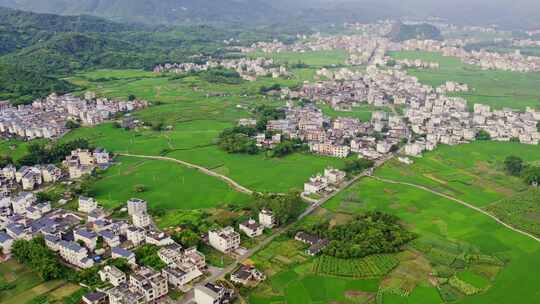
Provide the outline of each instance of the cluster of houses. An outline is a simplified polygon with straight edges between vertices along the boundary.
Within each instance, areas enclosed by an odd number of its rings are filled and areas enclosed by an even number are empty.
[[[96,168],[105,169],[109,167],[112,162],[112,158],[110,154],[104,149],[99,148],[92,151],[85,149],[78,149],[71,152],[62,163],[68,169],[69,178],[74,179],[78,179],[85,175],[91,174]]]
[[[512,41],[512,44],[517,47],[540,47],[540,41],[538,40],[526,39],[522,39],[524,40],[516,40]]]
[[[354,107],[366,103],[378,107],[386,106],[391,104],[402,105],[419,101],[425,97],[424,96],[435,90],[431,87],[420,83],[416,77],[408,75],[406,71],[394,69],[383,70],[371,67],[364,72],[355,71],[345,68],[330,72],[322,70],[320,73],[324,73],[329,80],[304,84],[300,90],[283,92],[284,97],[293,98],[302,98],[315,101],[321,101],[326,103],[333,108],[337,110],[344,111],[350,110]]]
[[[227,254],[235,254],[240,247],[241,239],[240,233],[236,232],[234,228],[230,226],[222,228],[208,231],[207,240],[209,245],[221,252]],[[262,209],[258,215],[258,222],[252,218],[239,224],[239,230],[243,232],[247,237],[254,238],[263,234],[265,228],[271,229],[277,225],[277,221],[272,211],[267,209]]]
[[[441,94],[451,93],[455,93],[468,92],[470,89],[468,85],[464,83],[460,83],[452,81],[446,81],[445,83],[435,89],[436,93]]]
[[[80,149],[71,152],[62,165],[68,170],[66,175],[63,169],[53,164],[28,166],[23,166],[18,169],[12,165],[8,165],[0,170],[0,200],[5,201],[4,205],[10,202],[12,194],[19,190],[28,191],[32,191],[44,185],[50,185],[62,180],[67,176],[72,179],[77,179],[86,174],[92,173],[94,169],[99,167],[103,169],[107,167],[112,163],[112,159],[109,153],[102,149],[96,149],[92,151]]]
[[[86,269],[98,265],[106,259],[122,258],[130,264],[131,270],[129,275],[112,265],[108,265],[99,270],[99,275],[106,287],[85,295],[83,301],[87,303],[155,303],[165,298],[169,291],[169,286],[185,292],[190,290],[195,282],[204,275],[207,266],[205,256],[194,247],[185,248],[173,241],[168,235],[153,228],[147,212],[147,203],[139,199],[132,199],[128,201],[126,209],[132,218],[132,222],[111,219],[93,198],[79,197],[79,204],[77,212],[51,208],[51,203],[37,203],[37,198],[33,193],[23,192],[7,203],[6,199],[1,201],[0,227],[4,232],[0,232],[0,246],[5,257],[9,258],[13,244],[17,240],[29,240],[38,236],[43,236],[47,247],[58,254],[64,262],[77,269]],[[133,249],[143,244],[151,244],[159,246],[158,256],[166,266],[160,272],[138,265]],[[228,303],[226,302],[206,302],[205,297],[212,297],[216,299],[233,299],[234,291],[212,283],[214,293],[209,293],[207,285],[195,287],[206,296],[196,303]],[[254,269],[242,267],[235,274],[236,282],[247,285],[264,279],[264,275]],[[270,211],[265,211],[260,214],[263,223],[275,223]]]
[[[522,55],[518,50],[512,53],[496,53],[483,50],[477,51],[466,51],[463,47],[452,45],[446,41],[424,40],[409,40],[402,43],[400,47],[404,50],[418,50],[434,52],[439,52],[446,56],[450,56],[457,57],[466,64],[475,65],[486,70],[500,70],[520,72],[540,72],[540,57]]]
[[[476,104],[472,114],[465,99],[458,97],[447,97],[445,93],[458,93],[470,90],[467,84],[448,81],[436,88],[421,84],[416,77],[408,75],[406,71],[394,69],[382,70],[370,66],[365,73],[352,71],[348,69],[331,70],[321,70],[318,74],[330,80],[307,83],[298,91],[282,90],[283,98],[301,98],[325,103],[337,110],[347,111],[365,102],[377,107],[400,105],[404,107],[404,113],[373,112],[371,122],[363,123],[351,118],[338,117],[331,121],[324,118],[316,108],[309,106],[298,109],[289,106],[287,113],[312,113],[303,116],[302,127],[288,115],[285,120],[269,122],[267,128],[293,137],[297,137],[309,143],[312,152],[340,157],[347,156],[349,152],[358,153],[361,158],[378,159],[393,151],[404,141],[409,143],[404,147],[405,154],[418,157],[424,150],[433,150],[439,143],[452,145],[472,141],[481,130],[486,131],[493,140],[509,141],[514,140],[528,144],[537,144],[539,139],[538,127],[539,118],[536,110],[529,108],[523,113],[509,109],[491,111],[488,106]]]
[[[43,99],[35,100],[31,105],[20,105],[15,107],[6,102],[2,102],[0,106],[0,133],[4,136],[18,137],[29,140],[39,138],[47,138],[47,139],[60,137],[66,133],[69,129],[67,123],[71,121],[85,125],[91,126],[99,124],[111,118],[118,113],[128,112],[144,108],[148,106],[148,102],[140,100],[129,101],[111,100],[104,98],[96,98],[94,93],[88,91],[83,98],[76,97],[70,94],[58,95],[54,93]]]
[[[419,59],[404,59],[400,60],[396,60],[396,64],[403,68],[425,69],[439,69],[439,65],[440,66],[438,62],[431,62],[423,61]]]
[[[266,130],[275,134],[280,134],[289,138],[298,139],[308,144],[310,151],[317,154],[340,158],[344,158],[348,156],[350,152],[350,148],[346,141],[347,138],[363,130],[364,126],[359,120],[347,118],[339,118],[332,121],[323,115],[322,111],[313,105],[307,105],[300,107],[289,103],[285,110],[286,116],[284,119],[274,120],[267,121]],[[281,138],[274,135],[271,140],[277,140]]]
[[[273,78],[288,77],[289,74],[284,66],[279,66],[274,63],[272,59],[260,58],[251,59],[245,58],[240,59],[230,59],[218,61],[210,60],[203,64],[189,63],[170,63],[159,65],[154,68],[154,73],[162,73],[166,72],[178,74],[184,74],[192,72],[206,71],[210,69],[221,68],[235,70],[245,80],[254,81],[259,77],[265,77],[269,76]]]
[[[395,24],[395,22],[391,20],[381,20],[374,23],[370,23],[350,22],[344,23],[343,27],[346,29],[362,33],[364,35],[383,37],[390,34]]]
[[[54,183],[62,179],[63,173],[61,169],[51,163],[47,165],[23,166],[17,170],[14,165],[8,165],[0,170],[0,197],[4,198],[9,197],[14,190],[21,188],[25,191],[31,191],[43,184],[49,184]]]
[[[453,145],[474,140],[479,131],[483,130],[489,134],[492,140],[503,141],[515,140],[527,144],[538,144],[540,137],[537,126],[540,121],[540,112],[530,108],[523,112],[508,109],[493,110],[487,105],[475,104],[473,113],[469,112],[466,100],[458,97],[450,97],[440,96],[434,99],[428,98],[422,106],[412,106],[405,110],[405,116],[410,123],[410,128],[416,134],[421,135],[425,138],[405,146],[405,153],[412,156],[419,156],[423,150],[434,150],[438,143]]]
[[[307,195],[316,194],[320,194],[326,192],[332,192],[335,188],[344,181],[346,177],[346,173],[342,171],[332,168],[326,168],[323,175],[317,175],[310,178],[309,181],[304,184],[304,194]]]

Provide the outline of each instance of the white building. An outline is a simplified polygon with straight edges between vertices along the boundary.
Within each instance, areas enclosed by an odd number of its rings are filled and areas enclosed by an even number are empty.
[[[154,303],[156,302],[168,294],[168,283],[167,278],[160,273],[146,267],[142,267],[130,276],[130,289],[135,290],[143,294],[145,299],[146,303]]]
[[[137,227],[141,228],[145,228],[151,225],[152,221],[151,216],[145,212],[141,212],[143,213],[136,213],[132,214],[132,221],[134,226]]]
[[[91,231],[84,229],[79,229],[74,231],[74,237],[75,241],[82,241],[88,249],[93,250],[95,249],[97,245],[97,241],[98,237],[97,234],[92,231]]]
[[[404,150],[406,155],[411,156],[417,157],[421,155],[425,148],[425,145],[416,142],[414,143],[413,143],[405,145],[405,149]]]
[[[158,246],[165,246],[174,243],[174,242],[171,237],[163,232],[157,231],[147,231],[145,239],[146,243],[151,244]]]
[[[69,242],[61,240],[58,244],[58,251],[61,257],[69,263],[76,266],[84,269],[92,267],[94,264],[93,260],[88,258],[88,250],[85,248],[74,242]]]
[[[319,175],[310,178],[309,182],[305,183],[304,186],[304,193],[308,195],[310,194],[314,194],[318,193],[322,191],[326,188],[328,187],[328,182],[326,178]]]
[[[188,284],[194,280],[202,276],[203,274],[199,269],[195,268],[188,270],[190,271],[185,271],[179,268],[170,266],[162,269],[162,275],[167,278],[168,282],[174,287],[182,290]]]
[[[219,230],[212,230],[208,233],[210,245],[219,251],[224,253],[228,253],[233,251],[237,249],[240,245],[240,234],[235,231],[234,232],[234,228],[230,226]]]
[[[8,234],[4,233],[0,233],[0,248],[2,249],[2,253],[5,255],[9,255],[11,253],[11,249],[14,241]]]
[[[127,230],[126,234],[127,240],[132,242],[134,246],[138,246],[143,243],[146,239],[146,232],[144,229],[135,227],[129,227]]]
[[[108,265],[98,272],[100,279],[104,282],[108,282],[114,286],[118,286],[121,284],[126,282],[127,278],[125,274],[117,268],[114,266],[110,266]]]
[[[131,216],[135,214],[142,213],[147,213],[147,202],[141,199],[135,198],[131,198],[133,199],[128,200],[127,205],[128,210],[128,214]]]
[[[272,228],[276,225],[276,221],[275,216],[274,216],[272,211],[267,209],[262,209],[259,213],[259,221],[261,225],[267,228]]]
[[[79,203],[78,210],[79,212],[90,213],[98,208],[98,204],[96,200],[94,198],[90,198],[82,196],[80,196],[79,199]]]
[[[114,259],[118,258],[122,258],[126,260],[129,264],[134,265],[136,265],[136,257],[134,253],[121,247],[113,247],[111,250],[111,257]]]
[[[332,184],[337,185],[344,181],[346,176],[346,173],[342,171],[332,168],[326,168],[324,172],[324,176],[329,184]]]
[[[12,204],[13,212],[17,214],[24,214],[26,213],[26,209],[36,202],[37,200],[33,193],[27,192],[21,192],[19,195],[14,198],[13,197]]]
[[[231,303],[234,296],[234,290],[227,289],[222,286],[216,284],[208,283],[203,286],[201,285],[194,287],[194,299],[197,304],[212,304]]]
[[[239,229],[245,233],[248,237],[253,238],[262,235],[264,228],[264,227],[251,218],[247,221],[239,224]]]

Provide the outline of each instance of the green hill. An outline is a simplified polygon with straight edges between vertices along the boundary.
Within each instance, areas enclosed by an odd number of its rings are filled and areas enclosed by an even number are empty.
[[[73,85],[65,81],[57,79],[53,77],[43,76],[42,74],[31,71],[23,70],[21,68],[9,65],[0,64],[0,100],[11,100],[15,103],[32,101],[34,98],[46,96],[52,92],[57,92],[61,93],[68,92],[76,88]]]
[[[133,30],[142,30],[142,26],[127,25],[113,22],[104,19],[91,16],[60,16],[49,14],[40,14],[4,8],[0,8],[0,42],[0,55],[9,53],[47,40],[60,33],[78,32],[85,33],[112,33]]]

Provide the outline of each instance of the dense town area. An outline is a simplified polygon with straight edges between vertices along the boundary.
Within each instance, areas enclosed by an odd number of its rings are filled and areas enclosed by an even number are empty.
[[[375,169],[394,159],[408,167],[439,146],[455,146],[478,141],[495,141],[537,145],[540,141],[540,109],[529,107],[521,110],[468,101],[464,94],[475,91],[474,85],[449,79],[435,87],[420,81],[411,71],[434,71],[441,68],[439,62],[417,59],[395,59],[389,54],[402,51],[425,51],[458,58],[464,64],[482,69],[526,73],[540,72],[540,57],[523,55],[518,51],[507,53],[466,49],[470,38],[393,40],[387,36],[393,31],[393,22],[382,21],[373,24],[347,23],[343,27],[347,35],[298,35],[296,42],[263,41],[247,46],[229,46],[227,50],[247,57],[238,59],[210,59],[206,62],[160,63],[146,73],[177,80],[183,77],[201,76],[210,83],[233,85],[246,81],[295,79],[294,69],[307,65],[300,62],[284,64],[264,55],[340,50],[346,52],[346,63],[314,68],[313,78],[294,86],[263,87],[256,95],[264,104],[255,106],[235,105],[237,109],[247,109],[232,127],[221,131],[214,145],[231,155],[263,155],[268,158],[277,158],[298,152],[321,158],[344,161],[345,167],[329,166],[307,179],[298,193],[271,193],[243,188],[219,169],[215,171],[185,162],[195,172],[221,178],[244,194],[248,192],[258,203],[248,207],[224,206],[230,214],[241,208],[243,218],[232,225],[214,225],[200,229],[194,224],[164,229],[157,225],[152,201],[134,197],[112,210],[84,188],[87,181],[115,168],[122,157],[135,156],[94,146],[83,140],[63,141],[72,130],[111,124],[115,129],[130,133],[130,144],[137,140],[134,129],[160,132],[165,130],[137,120],[139,111],[161,109],[152,102],[132,96],[125,100],[105,97],[88,90],[63,94],[55,93],[27,104],[14,105],[9,101],[0,101],[0,135],[3,139],[24,142],[43,140],[59,146],[58,151],[28,151],[36,155],[51,154],[46,157],[27,158],[17,162],[2,161],[0,172],[0,246],[4,262],[14,259],[53,279],[68,279],[85,289],[80,301],[87,304],[195,303],[200,304],[246,303],[245,293],[265,282],[271,274],[249,259],[280,236],[302,249],[302,261],[316,257],[344,260],[375,255],[382,260],[419,237],[406,229],[396,217],[370,211],[360,216],[347,215],[351,220],[350,226],[333,223],[300,228],[295,225],[363,177],[372,177]],[[502,269],[504,259],[475,252],[473,256],[462,257],[463,263],[484,259]],[[366,120],[345,115],[363,107],[370,107],[370,117]],[[45,193],[58,185],[65,187],[60,199],[52,201]],[[473,29],[438,23],[444,34]],[[518,47],[540,46],[540,41],[522,39],[511,42]],[[166,152],[184,150],[172,146],[167,134],[168,145],[156,159],[169,161]],[[181,232],[201,241],[193,244],[178,236]],[[490,33],[495,30],[488,27],[473,27],[475,31]],[[350,234],[365,232],[368,237],[360,241]],[[137,185],[135,192],[145,193],[144,185]],[[339,114],[330,117],[324,109],[329,109]],[[221,267],[207,262],[221,259]],[[242,91],[242,98],[256,98]],[[398,263],[388,262],[389,271]],[[323,266],[314,262],[310,269]],[[377,246],[368,245],[376,240]]]

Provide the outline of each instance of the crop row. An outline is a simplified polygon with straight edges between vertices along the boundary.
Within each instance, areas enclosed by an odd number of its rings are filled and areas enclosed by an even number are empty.
[[[318,258],[314,264],[314,271],[320,273],[341,276],[364,278],[378,277],[384,275],[397,266],[398,260],[389,255],[374,255],[363,258],[355,259],[341,259],[329,256],[322,256]]]

